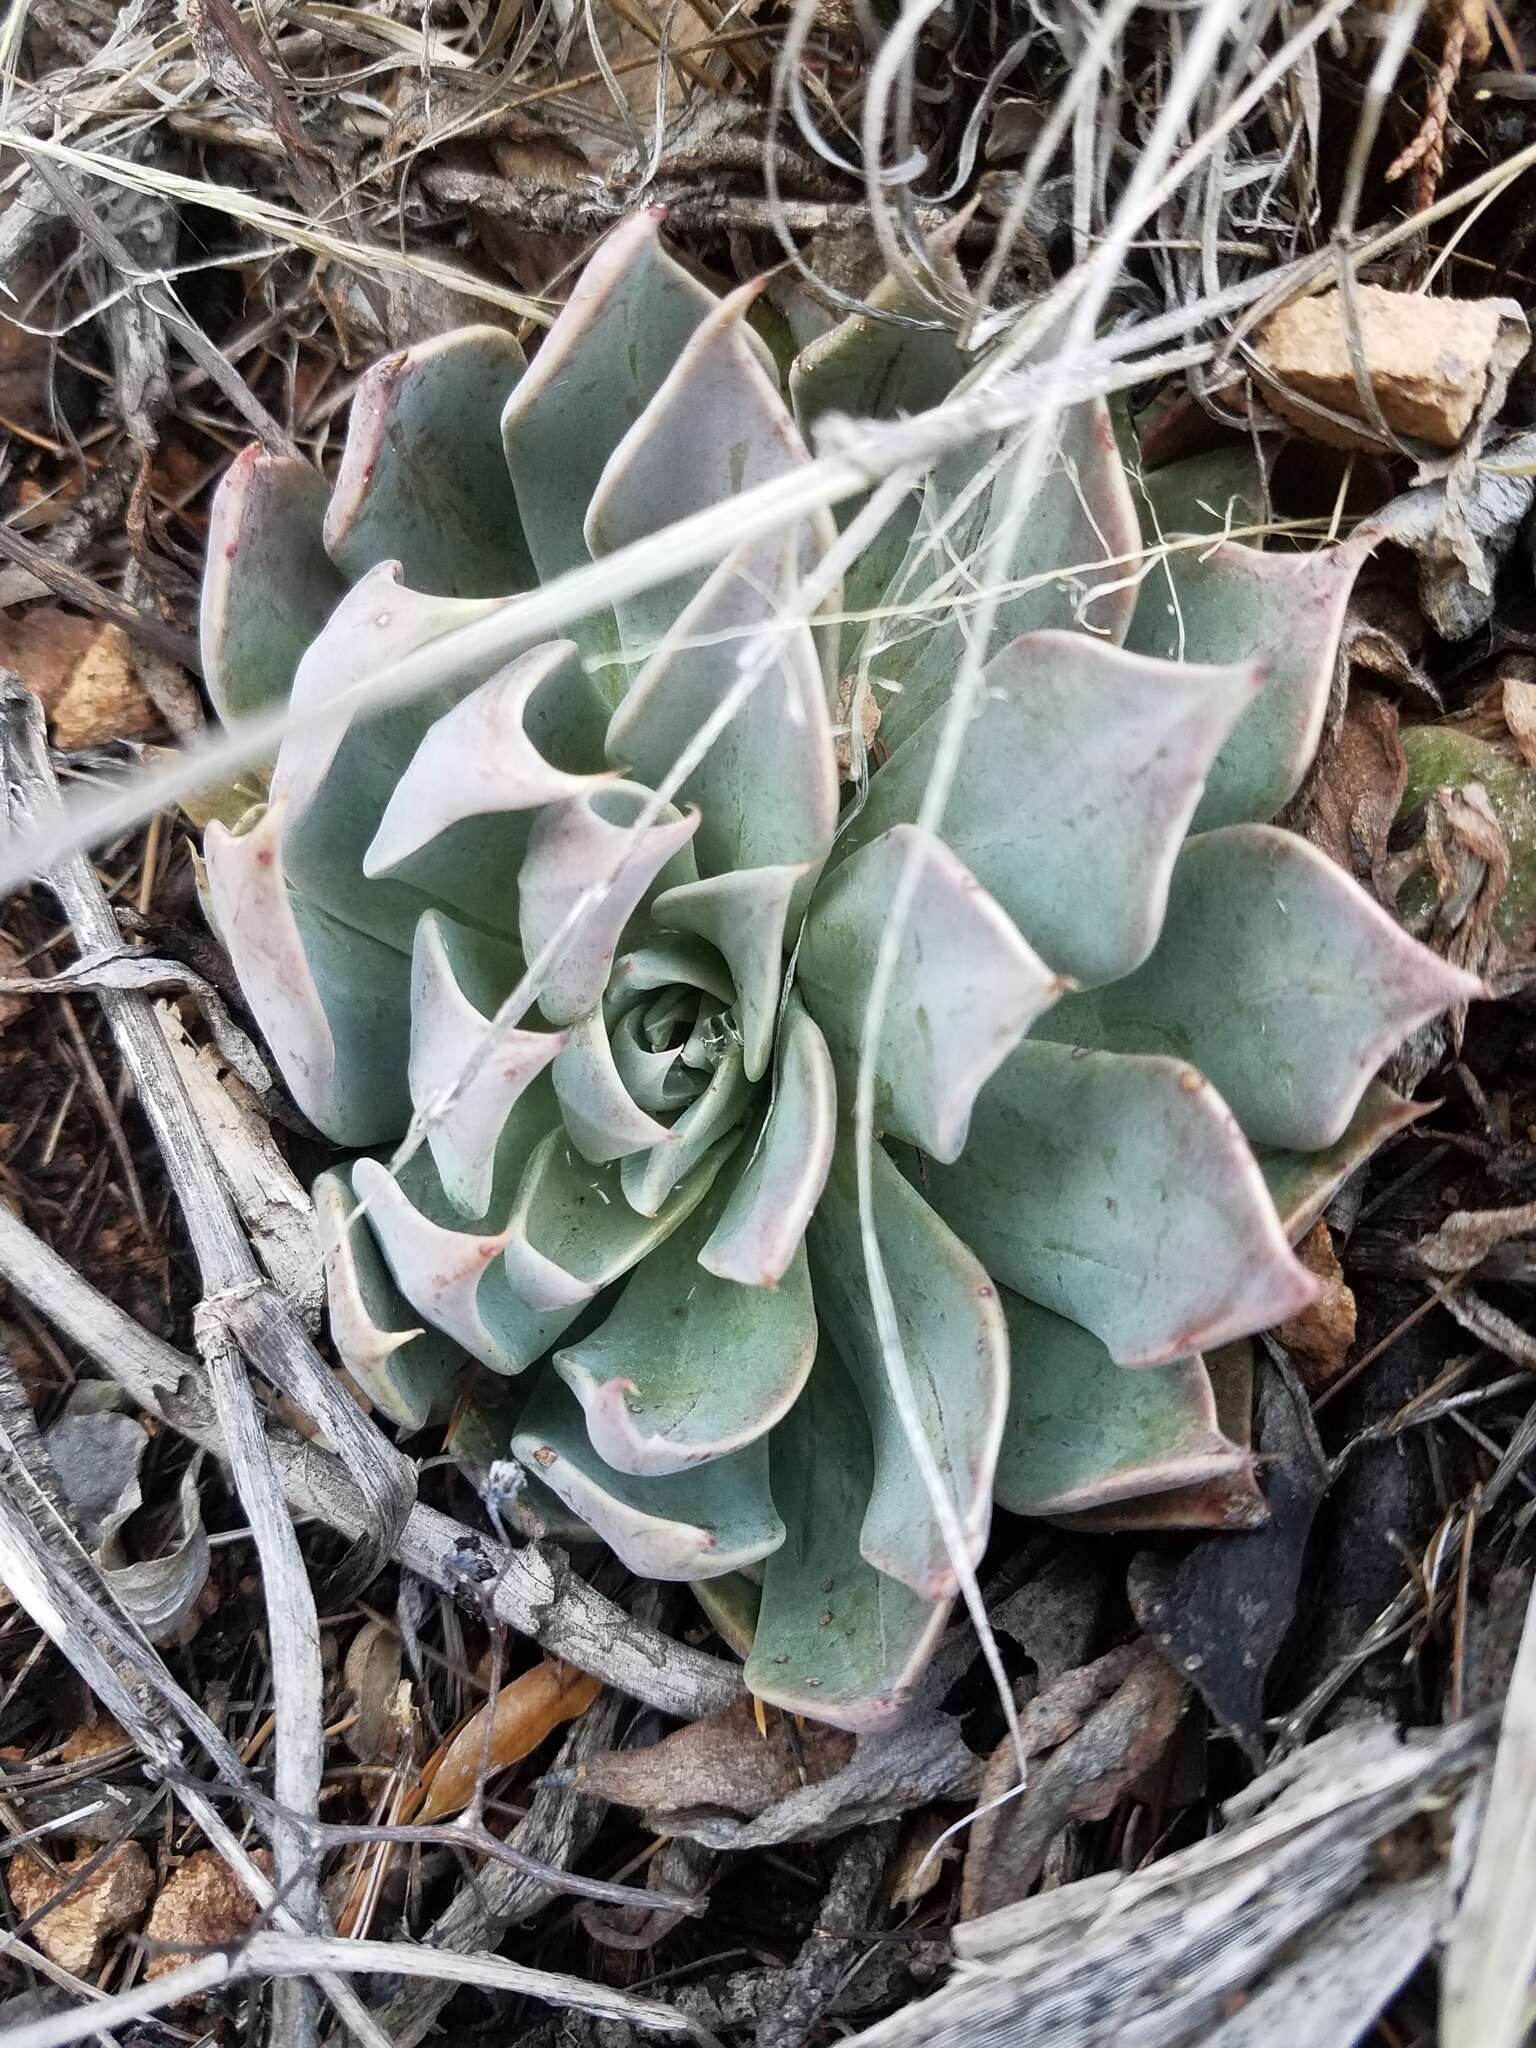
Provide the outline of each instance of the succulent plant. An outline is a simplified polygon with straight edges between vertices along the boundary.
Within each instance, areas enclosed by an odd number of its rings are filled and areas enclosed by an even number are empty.
[[[291,698],[304,716],[276,755],[266,807],[206,835],[209,900],[243,987],[298,1106],[355,1157],[319,1180],[335,1344],[378,1410],[410,1428],[475,1401],[541,1491],[646,1576],[689,1581],[746,1647],[748,1684],[766,1699],[856,1728],[895,1716],[944,1624],[957,1576],[887,1382],[862,1251],[849,1112],[868,992],[902,870],[918,874],[877,1061],[872,1213],[918,1413],[974,1562],[993,1510],[1198,1519],[1204,1490],[1250,1463],[1219,1422],[1203,1354],[1300,1311],[1314,1285],[1290,1248],[1346,1173],[1414,1112],[1372,1077],[1405,1034],[1477,986],[1416,943],[1321,853],[1270,822],[1297,790],[1319,739],[1359,546],[1274,554],[1221,539],[1142,549],[1193,523],[1212,471],[1132,476],[1102,403],[1074,406],[1019,541],[939,838],[916,824],[975,595],[967,566],[1000,517],[1011,448],[976,445],[940,464],[807,623],[795,590],[837,531],[816,517],[494,665],[469,663],[423,696],[367,716],[325,709],[350,685],[535,585],[806,462],[819,415],[892,415],[942,401],[969,367],[948,336],[863,314],[806,340],[781,383],[748,287],[719,299],[669,254],[650,215],[628,220],[595,254],[530,364],[504,331],[471,327],[385,360],[360,382],[334,487],[306,465],[247,451],[223,482],[212,519],[202,634],[209,685],[226,717]],[[653,792],[770,633],[761,679],[667,803]],[[385,1163],[418,1111],[428,1140],[395,1176]],[[536,1007],[491,1021],[540,958]]]

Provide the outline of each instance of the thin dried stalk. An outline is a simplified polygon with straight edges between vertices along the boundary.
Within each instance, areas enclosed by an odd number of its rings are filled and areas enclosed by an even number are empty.
[[[466,1558],[488,1570],[489,1617],[627,1694],[680,1718],[697,1719],[728,1706],[742,1694],[738,1668],[663,1636],[588,1587],[559,1551],[539,1544],[508,1550],[452,1518],[417,1503],[393,1547],[396,1562],[445,1592],[463,1594]],[[142,1328],[96,1290],[0,1203],[0,1278],[132,1393],[141,1407],[228,1463],[229,1452],[196,1368],[188,1357]],[[368,1525],[370,1507],[343,1461],[313,1443],[272,1430],[267,1443],[284,1497],[294,1515],[310,1516],[350,1538]]]

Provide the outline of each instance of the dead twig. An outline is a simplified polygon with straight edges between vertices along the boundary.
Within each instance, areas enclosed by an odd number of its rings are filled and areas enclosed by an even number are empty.
[[[619,1690],[683,1719],[697,1719],[724,1708],[743,1695],[739,1668],[653,1631],[586,1585],[556,1549],[532,1544],[510,1551],[451,1518],[417,1502],[394,1544],[393,1557],[403,1568],[451,1595],[464,1594],[464,1557],[478,1558],[489,1574],[490,1612],[497,1621]],[[228,1463],[227,1449],[193,1361],[144,1329],[95,1290],[0,1202],[0,1278],[130,1391],[141,1407]],[[268,1446],[291,1513],[315,1518],[347,1537],[370,1525],[370,1510],[354,1475],[341,1459],[313,1443],[273,1430]]]

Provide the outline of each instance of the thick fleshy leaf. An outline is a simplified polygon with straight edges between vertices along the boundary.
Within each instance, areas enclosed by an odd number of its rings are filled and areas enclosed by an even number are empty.
[[[1264,679],[1255,667],[1205,668],[1152,661],[1076,633],[1049,632],[1021,637],[989,662],[981,706],[967,733],[941,827],[943,839],[1055,970],[1089,986],[1127,974],[1148,957],[1162,921],[1173,864],[1218,751]],[[919,815],[940,737],[941,711],[914,732],[873,778],[865,807],[838,844],[838,856]]]
[[[1176,863],[1162,932],[1151,958],[1134,974],[1095,991],[1067,998],[1041,1028],[1043,1037],[1115,1052],[1159,1052],[1192,1062],[1217,1089],[1253,1143],[1309,1152],[1332,1146],[1343,1135],[1375,1070],[1409,1033],[1454,1003],[1477,996],[1482,985],[1417,943],[1346,874],[1314,846],[1274,827],[1245,824],[1203,834],[1187,842]]]
[[[564,1033],[565,1043],[551,1069],[565,1129],[577,1151],[588,1161],[600,1164],[671,1141],[671,1132],[634,1101],[617,1069],[603,1013],[597,1008]]]
[[[745,1286],[713,1276],[698,1265],[699,1253],[719,1218],[722,1202],[718,1181],[707,1200],[633,1275],[606,1322],[584,1339],[555,1353],[554,1366],[581,1402],[593,1446],[607,1464],[622,1472],[652,1476],[676,1472],[738,1450],[776,1425],[802,1390],[816,1353],[817,1327],[808,1267],[802,1250],[777,1288]]]
[[[1062,417],[1056,456],[1018,531],[1005,575],[1013,593],[999,605],[987,654],[993,655],[1026,633],[1055,628],[1083,628],[1112,645],[1124,639],[1135,605],[1134,558],[1141,536],[1107,409],[1097,400],[1070,407]],[[947,698],[962,657],[965,630],[955,608],[973,603],[981,556],[1001,522],[1017,459],[977,443],[939,466],[905,561],[881,603],[891,616],[876,628],[871,673],[894,692],[882,701],[882,738],[895,749]]]
[[[1130,479],[1145,539],[1149,546],[1183,534],[1212,534],[1263,523],[1266,513],[1263,467],[1250,442],[1181,459],[1149,471],[1135,470]]]
[[[1029,1041],[1014,1054],[979,1097],[966,1154],[956,1166],[925,1165],[920,1181],[929,1199],[999,1281],[1097,1333],[1120,1365],[1158,1365],[1285,1320],[1313,1299],[1317,1286],[1291,1252],[1256,1161],[1225,1102],[1197,1071],[1171,1057],[1110,1054]]]
[[[1214,1403],[1216,1423],[1227,1443],[1242,1454],[1242,1462],[1229,1470],[1180,1485],[1097,1506],[1052,1515],[1060,1526],[1089,1533],[1135,1531],[1243,1531],[1262,1527],[1270,1512],[1258,1481],[1253,1450],[1253,1344],[1245,1339],[1213,1350],[1204,1360],[1205,1373]]]
[[[947,846],[911,824],[895,826],[842,864],[819,890],[806,920],[798,956],[797,979],[808,1008],[825,1033],[846,1099],[851,1102],[865,1015],[880,945],[891,924],[891,907],[907,860],[920,855],[923,866],[902,936],[876,1067],[876,1116],[881,1128],[946,1161],[962,1151],[976,1094],[1066,986],[1023,940],[1014,924]]]
[[[741,662],[762,632],[775,634],[776,656],[678,791],[678,801],[697,805],[702,813],[694,850],[702,876],[731,875],[743,869],[820,861],[830,846],[839,803],[831,723],[817,649],[809,625],[778,630],[794,602],[792,560],[759,544],[731,555],[716,569],[676,623],[677,644],[646,662],[614,716],[607,735],[607,759],[644,782],[659,785],[736,686]]]
[[[602,728],[572,641],[555,641],[528,650],[445,713],[430,728],[394,788],[363,864],[369,877],[387,874],[452,826],[470,818],[506,812],[528,813],[614,779],[605,773],[573,773],[563,762],[599,759]]]
[[[639,1264],[685,1222],[708,1191],[731,1148],[721,1144],[691,1167],[652,1216],[640,1215],[625,1198],[618,1164],[596,1165],[581,1158],[558,1129],[537,1148],[525,1172],[509,1231],[508,1259],[551,1264],[568,1274],[591,1297]]]
[[[1341,628],[1353,583],[1374,543],[1360,538],[1307,555],[1264,553],[1236,542],[1178,549],[1154,561],[1142,584],[1126,644],[1137,651],[1167,660],[1203,663],[1260,662],[1268,672],[1264,687],[1238,721],[1212,768],[1194,823],[1199,832],[1234,823],[1268,821],[1295,794],[1317,748],[1333,678]]]
[[[725,1575],[770,1555],[784,1541],[784,1529],[769,1489],[768,1440],[760,1437],[730,1456],[661,1477],[639,1477],[609,1468],[592,1448],[578,1403],[552,1371],[542,1375],[511,1442],[514,1454],[604,1539],[628,1568],[641,1576],[662,1581],[689,1581]]]
[[[779,1016],[785,946],[792,904],[814,868],[808,864],[744,868],[737,872],[717,875],[665,892],[654,900],[651,913],[658,924],[691,932],[709,941],[728,965],[734,986],[736,1019],[741,1034],[745,1077],[755,1084],[767,1069]]]
[[[788,1270],[820,1198],[831,1163],[836,1127],[836,1092],[831,1059],[822,1032],[793,995],[786,1005],[771,1103],[745,1165],[715,1229],[698,1258],[704,1270],[744,1285],[775,1286]]]
[[[673,1042],[670,1029],[660,1050],[655,1049],[650,1028],[659,1009],[681,1025],[684,1010],[698,1011],[698,999],[681,991],[659,998],[656,1006],[628,1009],[615,1023],[610,1040],[615,1074],[624,1089],[642,1110],[658,1114],[673,1114],[698,1097],[705,1079],[684,1064],[684,1046]]]
[[[1303,1153],[1257,1147],[1255,1155],[1290,1241],[1294,1244],[1312,1228],[1344,1181],[1388,1139],[1428,1114],[1436,1104],[1409,1102],[1378,1081],[1369,1084],[1345,1133],[1326,1151]]]
[[[1004,1288],[1001,1297],[1010,1340],[1010,1400],[994,1486],[997,1503],[1015,1512],[1038,1515],[1100,1507],[1194,1484],[1246,1468],[1249,1454],[1220,1433],[1211,1383],[1201,1359],[1188,1358],[1137,1370],[1116,1365],[1100,1340],[1081,1327]]]
[[[315,1215],[325,1259],[328,1318],[331,1338],[348,1373],[375,1407],[404,1428],[415,1430],[447,1413],[464,1368],[464,1353],[437,1330],[423,1328],[393,1283],[365,1219],[348,1223],[357,1202],[348,1169],[323,1172],[314,1185]]]
[[[912,1392],[933,1456],[953,1501],[973,1565],[981,1555],[989,1530],[993,1477],[1008,1399],[1008,1339],[995,1288],[979,1263],[877,1146],[873,1161],[874,1221]],[[874,1479],[859,1544],[865,1560],[929,1600],[955,1591],[955,1570],[892,1395],[866,1276],[852,1150],[846,1146],[838,1153],[806,1238],[822,1325],[857,1384],[873,1435]]]
[[[525,1089],[552,1063],[566,1042],[566,1034],[493,1026],[492,1017],[522,972],[521,955],[503,942],[430,911],[418,923],[412,963],[409,1078],[412,1106],[419,1115],[456,1083],[459,1091],[450,1106],[431,1117],[427,1139],[446,1195],[468,1218],[482,1218],[490,1202],[498,1142],[508,1116]],[[484,1056],[481,1049],[494,1039],[494,1050]],[[461,1079],[478,1059],[478,1064],[467,1080]]]
[[[628,1205],[641,1216],[657,1216],[674,1191],[723,1138],[736,1132],[751,1100],[751,1086],[745,1079],[739,1047],[728,1045],[702,1094],[680,1114],[671,1128],[671,1142],[646,1154],[631,1154],[619,1163],[619,1177]]]
[[[520,930],[524,952],[532,964],[555,939],[588,892],[599,891],[576,924],[559,939],[558,950],[539,975],[539,1004],[552,1024],[571,1024],[592,1010],[600,1000],[625,926],[646,897],[696,877],[691,855],[684,852],[698,824],[697,812],[683,818],[668,804],[647,827],[633,824],[652,797],[635,783],[618,781],[541,810],[531,833],[518,884]]]
[[[464,1227],[459,1211],[442,1188],[434,1167],[418,1155],[396,1179],[381,1162],[364,1158],[353,1164],[353,1183],[397,1287],[421,1316],[492,1370],[514,1375],[542,1354],[598,1289],[555,1259],[533,1250],[517,1216],[507,1226],[481,1230]],[[500,1134],[496,1179],[501,1188],[532,1168],[545,1133],[558,1142],[553,1092],[545,1076],[521,1093]],[[506,1213],[504,1204],[493,1197],[493,1215]]]
[[[366,372],[352,401],[342,461],[325,522],[325,548],[350,582],[383,561],[398,561],[407,585],[439,596],[497,597],[530,587],[536,579],[520,525],[517,499],[499,444],[502,410],[525,368],[522,351],[512,336],[494,327],[471,325],[383,359]]]
[[[302,656],[345,591],[345,585],[320,544],[328,492],[320,473],[301,459],[269,456],[253,443],[238,456],[221,481],[210,512],[200,618],[200,640],[205,682],[217,712],[227,722],[275,707],[287,697]]]
[[[586,264],[502,416],[505,459],[516,489],[524,532],[541,580],[547,581],[590,560],[583,531],[587,510],[608,459],[664,382],[692,332],[719,302],[667,254],[659,235],[659,209],[630,215],[604,240]],[[577,629],[584,646],[590,643],[592,621]]]
[[[751,1654],[761,1600],[761,1587],[747,1573],[736,1573],[705,1581],[695,1581],[690,1589],[698,1605],[721,1638],[743,1661]]]
[[[282,810],[275,806],[239,835],[211,823],[204,838],[207,881],[214,918],[253,1012],[296,1104],[317,1128],[339,1145],[373,1144],[402,1130],[410,1113],[405,1070],[409,1036],[409,963],[404,955],[292,895],[285,883]]]
[[[757,280],[715,304],[697,327],[661,387],[610,458],[592,498],[584,532],[593,555],[600,557],[741,493],[805,467],[811,459],[744,317],[763,287]],[[631,659],[645,660],[659,647],[668,629],[708,579],[696,571],[624,601],[618,608],[622,641]],[[829,513],[804,520],[793,536],[792,559],[805,570],[831,542],[835,529]],[[785,540],[775,536],[759,548],[760,571],[774,579]]]
[[[692,938],[674,938],[666,933],[655,933],[620,956],[615,962],[604,992],[604,1010],[610,1021],[651,993],[682,984],[729,1003],[734,995],[732,977],[722,957],[709,945]],[[650,905],[653,916],[659,896]]]
[[[948,327],[916,328],[865,313],[846,317],[799,351],[790,368],[789,389],[795,417],[808,441],[813,441],[815,423],[831,413],[857,419],[891,419],[926,411],[949,396],[970,364]],[[844,605],[857,613],[876,603],[904,558],[918,514],[919,499],[915,491],[909,504],[900,509],[847,573]],[[867,302],[876,309],[932,320],[932,309],[900,280],[887,277],[870,292]],[[947,250],[933,250],[938,265],[954,283],[964,284]],[[856,500],[838,510],[839,523],[845,525],[861,501]]]
[[[506,875],[435,856],[457,851],[442,842],[428,849],[409,881],[364,879],[364,857],[401,775],[433,721],[484,678],[468,672],[453,686],[367,718],[357,718],[344,694],[393,662],[493,608],[489,603],[428,596],[403,586],[392,563],[372,570],[346,594],[300,663],[291,698],[296,713],[320,714],[337,707],[314,726],[289,732],[279,749],[271,786],[272,803],[284,805],[284,855],[291,887],[331,914],[408,954],[417,917],[433,895],[475,921],[495,923],[496,898],[507,894]]]
[[[773,1490],[786,1538],[764,1565],[761,1601],[745,1679],[752,1693],[774,1705],[859,1732],[873,1732],[896,1724],[948,1618],[950,1602],[924,1599],[868,1563],[861,1553],[861,1531],[877,1469],[876,1453],[860,1396],[838,1358],[824,1345],[805,1392],[771,1440]]]

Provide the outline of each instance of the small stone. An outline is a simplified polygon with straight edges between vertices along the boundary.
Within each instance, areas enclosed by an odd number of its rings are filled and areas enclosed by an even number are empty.
[[[838,684],[834,732],[834,746],[839,779],[846,782],[852,778],[854,760],[851,725],[853,701],[858,679],[852,675],[841,678]],[[873,746],[881,720],[881,709],[872,688],[865,688],[859,697],[862,750],[866,755]]]
[[[1516,312],[1511,302],[1495,299],[1461,300],[1359,285],[1354,293],[1362,355],[1382,417],[1394,432],[1444,449],[1457,446],[1483,397],[1506,323]],[[1351,358],[1344,296],[1336,290],[1291,302],[1263,325],[1254,342],[1255,365],[1269,406],[1311,438],[1335,446],[1373,449],[1380,445],[1360,395]],[[1358,432],[1316,415],[1301,399],[1359,421],[1366,430]]]
[[[65,1741],[60,1750],[60,1761],[66,1764],[75,1764],[112,1753],[132,1746],[129,1737],[113,1717],[105,1713],[99,1713],[93,1723],[80,1725]]]
[[[90,1846],[70,1861],[60,1863],[58,1876],[25,1852],[14,1858],[6,1875],[12,1904],[20,1919],[42,1912],[30,1934],[49,1958],[78,1977],[94,1972],[109,1938],[135,1925],[148,1903],[154,1882],[149,1857],[136,1841],[118,1843],[76,1890],[68,1891],[69,1881],[100,1852]],[[45,1911],[53,1899],[67,1892],[56,1907]]]
[[[262,1909],[217,1853],[208,1849],[192,1852],[171,1877],[155,1902],[144,1931],[145,1942],[158,1951],[152,1954],[144,1972],[151,1981],[186,1965],[199,1952],[232,1944],[251,1929]],[[274,1873],[270,1851],[254,1849],[251,1860],[270,1879]]]

